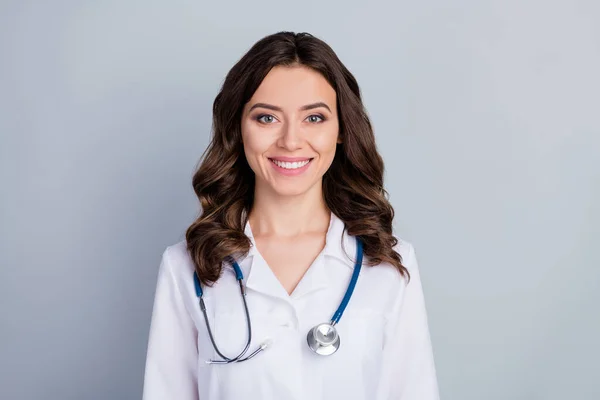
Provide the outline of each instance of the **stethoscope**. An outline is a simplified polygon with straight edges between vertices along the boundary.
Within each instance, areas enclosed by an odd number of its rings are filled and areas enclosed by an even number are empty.
[[[316,354],[325,356],[333,354],[340,348],[340,338],[335,326],[340,320],[344,311],[348,304],[354,289],[362,266],[363,250],[363,246],[360,239],[356,237],[357,250],[356,253],[356,261],[351,279],[344,296],[338,308],[331,319],[329,323],[321,323],[310,329],[307,335],[307,342],[310,349]],[[246,300],[246,292],[243,282],[243,274],[237,262],[232,259],[232,263],[240,289],[245,311],[248,331],[248,336],[246,344],[242,352],[233,358],[226,357],[219,349],[214,339],[207,314],[206,307],[203,297],[203,292],[200,282],[196,273],[194,273],[194,281],[196,294],[199,299],[199,304],[205,319],[207,330],[212,344],[216,352],[222,359],[220,360],[209,360],[205,363],[214,364],[227,364],[235,362],[242,362],[252,358],[265,349],[271,344],[270,340],[263,342],[251,353],[245,357],[250,345],[252,337],[251,321]]]

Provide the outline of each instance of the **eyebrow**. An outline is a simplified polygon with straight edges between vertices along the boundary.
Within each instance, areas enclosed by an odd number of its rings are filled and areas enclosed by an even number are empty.
[[[317,102],[312,104],[304,105],[299,109],[303,111],[312,109],[322,107],[326,108],[330,113],[332,111],[331,110],[327,104],[323,102]],[[248,110],[249,112],[256,108],[264,108],[272,110],[281,112],[282,110],[280,107],[273,105],[265,103],[256,103]]]

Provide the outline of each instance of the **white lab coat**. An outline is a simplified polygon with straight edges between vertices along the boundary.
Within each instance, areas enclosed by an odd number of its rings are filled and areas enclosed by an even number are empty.
[[[400,239],[397,249],[412,277],[409,284],[388,264],[362,268],[354,293],[337,327],[341,341],[340,349],[331,356],[320,356],[311,352],[306,341],[307,331],[316,324],[330,321],[346,290],[353,270],[356,246],[355,239],[345,232],[343,221],[332,213],[325,247],[290,296],[286,292],[254,245],[246,257],[237,260],[244,274],[253,337],[248,354],[268,338],[272,341],[271,345],[252,359],[244,362],[224,365],[206,364],[206,360],[219,358],[212,346],[194,288],[193,278],[194,268],[183,241],[167,248],[160,265],[148,345],[143,395],[144,400],[240,399],[259,400],[307,400],[356,399],[439,400],[438,387],[424,299],[415,252],[411,244]],[[222,278],[212,287],[204,287],[204,297],[210,322],[217,344],[226,356],[233,357],[243,349],[247,339],[246,320],[238,286],[232,267],[226,264]],[[244,232],[255,243],[248,223]]]

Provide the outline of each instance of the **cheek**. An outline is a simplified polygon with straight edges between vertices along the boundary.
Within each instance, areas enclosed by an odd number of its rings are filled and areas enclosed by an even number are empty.
[[[337,147],[338,129],[333,130],[320,133],[313,141],[313,146],[316,151],[324,158],[329,158],[333,159]]]
[[[242,131],[242,135],[244,151],[249,162],[250,163],[255,163],[255,159],[265,152],[268,149],[269,145],[267,138],[263,135],[259,135],[258,132],[254,132],[251,128],[243,127]]]
[[[272,139],[262,131],[253,130],[252,128],[243,127],[242,133],[243,147],[244,153],[248,164],[256,176],[261,176],[265,174],[265,169],[268,165],[265,163],[269,162],[262,156],[268,151],[272,144]]]

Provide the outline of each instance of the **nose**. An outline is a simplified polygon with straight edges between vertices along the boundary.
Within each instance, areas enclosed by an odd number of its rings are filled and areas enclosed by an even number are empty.
[[[288,122],[283,124],[280,136],[278,141],[278,145],[282,148],[291,151],[298,149],[301,145],[302,139],[301,130],[299,126],[292,122]]]

